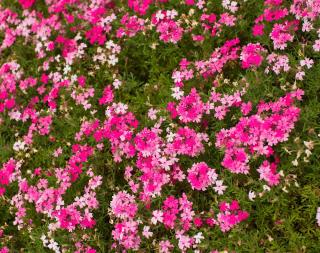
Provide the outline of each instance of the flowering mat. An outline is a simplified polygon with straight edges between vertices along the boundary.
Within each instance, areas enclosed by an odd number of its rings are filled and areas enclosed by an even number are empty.
[[[0,253],[17,252],[73,252],[77,253],[114,252],[204,253],[265,252],[320,252],[320,91],[320,0],[68,0],[0,0]]]

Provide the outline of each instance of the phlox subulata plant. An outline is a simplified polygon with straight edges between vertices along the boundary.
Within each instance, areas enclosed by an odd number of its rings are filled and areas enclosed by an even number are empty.
[[[133,0],[123,1],[101,0],[26,0],[10,1],[4,0],[0,5],[0,133],[1,137],[0,206],[5,214],[0,220],[0,253],[23,251],[34,252],[156,252],[257,252],[261,249],[283,252],[283,245],[269,245],[274,239],[269,233],[280,237],[286,220],[277,212],[291,198],[279,199],[293,187],[299,188],[299,180],[289,167],[309,163],[317,143],[312,138],[317,135],[315,129],[298,123],[310,117],[303,106],[310,97],[309,76],[317,69],[320,49],[320,0],[267,0],[263,1],[237,0],[208,1],[204,0]],[[302,193],[298,203],[312,208],[313,234],[306,236],[315,251],[320,248],[313,243],[320,220],[316,202],[303,199],[308,194]],[[265,221],[264,211],[258,209],[280,201],[277,211],[271,210],[274,220]],[[246,231],[259,231],[263,231],[259,242],[249,239]],[[305,252],[306,246],[296,242],[289,250]],[[308,133],[301,143],[299,131],[305,132],[308,127]],[[16,241],[14,233],[19,235]]]

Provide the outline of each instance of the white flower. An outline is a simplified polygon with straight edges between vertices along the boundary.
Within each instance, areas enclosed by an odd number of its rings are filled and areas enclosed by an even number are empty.
[[[175,83],[178,83],[182,81],[182,76],[180,71],[174,71],[172,75],[172,79],[173,79]]]
[[[115,79],[112,84],[113,85],[115,89],[119,89],[119,88],[122,84],[122,83],[119,79]]]
[[[306,153],[307,157],[310,157],[312,153],[308,148],[306,151],[305,149],[305,155]]]
[[[148,116],[151,120],[155,120],[157,117],[158,110],[151,108],[150,108],[148,112]]]
[[[170,89],[173,91],[172,96],[173,97],[177,100],[179,100],[183,97],[184,93],[181,89],[180,91],[180,87],[175,87]]]
[[[163,19],[164,17],[164,13],[163,15],[162,11],[158,11],[156,14],[156,18],[158,21]]]
[[[73,74],[72,76],[71,74],[71,81],[73,84],[76,80],[77,82],[77,75]]]
[[[197,244],[201,243],[201,240],[204,239],[204,238],[202,234],[202,232],[198,232],[194,237],[196,245]]]
[[[269,186],[265,185],[263,185],[263,190],[266,191],[270,191],[271,189]]]
[[[308,141],[304,141],[304,145],[309,149],[312,150],[314,147],[314,142],[312,141],[306,142]]]
[[[150,227],[148,226],[144,226],[143,231],[142,233],[144,237],[149,238],[153,236],[153,232],[150,231]]]
[[[320,207],[318,207],[317,210],[316,219],[317,221],[317,225],[320,226]]]
[[[71,70],[71,66],[70,65],[66,65],[64,68],[64,70],[63,70],[65,75],[69,73]]]
[[[10,119],[13,119],[17,121],[20,120],[21,114],[19,111],[13,111],[9,112]]]
[[[17,152],[21,150],[25,150],[26,143],[23,141],[18,140],[18,141],[14,143],[13,148],[13,150]]]
[[[118,114],[125,114],[127,111],[128,107],[127,105],[120,102],[117,104],[115,104],[115,112]]]
[[[112,54],[112,55],[109,56],[108,63],[113,66],[116,65],[117,61],[118,63],[118,58],[116,56]]]
[[[174,19],[178,14],[178,12],[177,11],[173,9],[173,10],[170,11],[169,9],[166,14],[167,14],[167,17],[171,18],[169,19]]]
[[[60,251],[58,243],[56,242],[52,239],[51,238],[49,242],[51,242],[45,247],[49,247],[47,248],[52,249],[55,253],[59,253],[62,251]]]
[[[223,185],[223,180],[217,180],[216,183],[216,187],[215,185],[214,190],[219,194],[217,195],[222,195],[226,189],[228,187]]]
[[[255,192],[251,191],[249,191],[248,196],[249,200],[251,201],[255,200],[253,199],[257,197],[256,196]]]
[[[45,235],[43,233],[42,236],[40,238],[43,243],[43,245],[45,248],[48,243],[48,241]]]
[[[114,42],[112,40],[108,40],[110,41],[107,41],[106,46],[107,49],[111,49],[114,45]]]
[[[217,172],[216,174],[215,170],[210,170],[208,173],[208,177],[209,177],[212,184],[216,184],[215,183],[218,177]]]
[[[302,66],[306,66],[309,70],[313,65],[314,61],[312,59],[306,58],[304,60],[300,60],[300,65]]]
[[[196,4],[196,5],[200,10],[203,9],[205,2],[204,0],[199,0]]]
[[[158,210],[156,210],[152,212],[153,216],[151,219],[151,223],[155,225],[158,223],[156,222],[158,222],[162,223],[163,221],[163,215],[162,211]]]
[[[170,132],[169,132],[166,137],[168,142],[172,142],[174,140],[175,134],[176,133]]]

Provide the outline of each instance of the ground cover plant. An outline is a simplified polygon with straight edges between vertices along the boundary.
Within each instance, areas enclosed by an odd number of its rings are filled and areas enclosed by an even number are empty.
[[[320,0],[314,0],[92,0],[1,0],[0,5],[0,252],[88,252],[196,252],[320,252],[320,175],[319,171],[320,117]]]

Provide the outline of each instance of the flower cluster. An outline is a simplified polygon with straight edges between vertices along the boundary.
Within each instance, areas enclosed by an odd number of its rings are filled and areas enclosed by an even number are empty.
[[[188,171],[188,175],[187,177],[188,181],[191,185],[192,189],[201,190],[205,190],[210,186],[215,184],[217,178],[217,174],[214,169],[209,168],[206,163],[202,162],[200,163],[194,164]]]
[[[243,117],[236,126],[229,129],[223,129],[216,135],[217,139],[216,146],[219,148],[226,148],[222,165],[234,173],[241,173],[248,174],[250,169],[249,166],[250,154],[261,155],[268,157],[272,156],[274,153],[273,146],[288,139],[289,133],[294,129],[294,124],[298,119],[300,113],[300,109],[294,106],[293,103],[295,98],[300,100],[303,93],[303,91],[300,90],[290,93],[275,102],[265,103],[260,103],[258,106],[258,113],[249,117]],[[260,168],[260,174],[266,174],[266,164]],[[277,180],[273,183],[270,182],[269,176],[260,176],[268,181],[270,184],[276,184]],[[275,169],[267,169],[269,174]]]
[[[289,181],[282,167],[281,150],[287,151],[287,147],[281,146],[291,138],[301,113],[299,105],[305,92],[301,89],[305,77],[317,61],[320,50],[319,0],[265,0],[261,6],[261,13],[254,13],[253,23],[244,21],[249,4],[245,1],[223,0],[217,3],[201,0],[170,1],[164,0],[128,0],[124,6],[121,1],[103,0],[78,1],[74,0],[19,0],[17,4],[6,1],[0,6],[0,126],[1,143],[0,196],[1,208],[7,208],[11,216],[0,227],[0,253],[7,253],[12,245],[21,245],[12,239],[13,226],[33,241],[40,239],[44,248],[56,252],[92,253],[105,251],[105,244],[100,242],[100,233],[109,232],[110,251],[117,252],[207,252],[219,252],[209,246],[213,235],[226,233],[235,227],[247,222],[251,213],[260,211],[248,204],[280,185],[287,186]],[[295,167],[300,156],[308,160],[314,147],[313,142],[304,142],[305,150],[292,163]],[[253,34],[242,34],[244,26]],[[320,210],[315,218],[320,227]],[[240,199],[248,195],[247,206]],[[299,46],[290,52],[296,41]],[[254,183],[257,193],[250,188]],[[138,49],[132,46],[139,43]]]
[[[241,210],[240,209],[239,203],[235,200],[230,203],[231,204],[224,202],[220,203],[219,207],[220,211],[217,215],[217,221],[223,232],[229,231],[230,229],[240,222],[248,218],[249,215],[248,212]]]
[[[155,14],[153,15],[152,20],[152,25],[156,25],[156,31],[161,34],[160,35],[159,39],[167,43],[171,42],[176,44],[182,37],[183,33],[183,29],[179,25],[174,19],[178,14],[175,10],[171,10],[169,11],[159,11]]]
[[[253,44],[251,43],[241,49],[243,50],[242,51],[240,55],[240,59],[242,60],[242,67],[246,69],[253,66],[259,67],[261,64],[263,60],[263,56],[261,54],[267,51],[259,44]]]
[[[0,171],[0,196],[2,196],[5,192],[5,186],[9,185],[10,181],[12,181],[13,173],[15,172],[17,165],[15,160],[11,159],[6,163],[4,163],[2,168]]]

